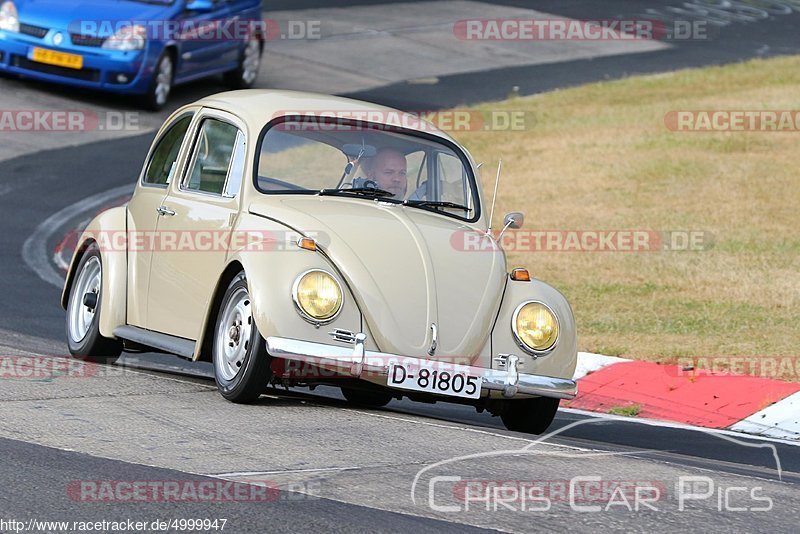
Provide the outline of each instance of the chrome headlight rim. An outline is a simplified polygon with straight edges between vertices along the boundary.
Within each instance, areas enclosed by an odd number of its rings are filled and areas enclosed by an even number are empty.
[[[517,306],[512,315],[510,327],[515,340],[518,346],[527,353],[537,357],[544,356],[551,353],[557,346],[561,336],[561,327],[558,315],[553,310],[548,304],[539,300],[526,300]],[[529,304],[537,304],[543,306],[552,316],[556,324],[557,330],[556,338],[548,349],[541,350],[534,349],[526,344],[516,330],[516,325],[518,316],[522,309]]]
[[[301,317],[308,322],[318,327],[333,322],[341,313],[344,308],[345,296],[342,285],[336,277],[330,272],[324,269],[318,268],[312,268],[301,273],[296,277],[292,287],[292,299],[296,310]],[[318,272],[328,275],[334,282],[338,288],[340,296],[340,301],[338,309],[331,317],[323,319],[318,319],[307,313],[301,304],[299,298],[299,287],[300,283],[307,274]]]

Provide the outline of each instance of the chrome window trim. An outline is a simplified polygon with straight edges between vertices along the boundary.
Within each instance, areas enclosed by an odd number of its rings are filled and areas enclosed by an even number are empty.
[[[242,183],[244,182],[244,177],[246,165],[246,153],[247,149],[246,142],[246,137],[242,130],[238,129],[236,138],[234,142],[234,148],[222,194],[223,198],[235,198],[241,190]],[[235,189],[232,193],[231,189],[232,183],[230,179],[234,177],[233,185]]]
[[[191,158],[186,166],[179,185],[179,191],[191,194],[200,194],[215,198],[235,198],[233,197],[225,197],[224,193],[230,174],[234,156],[237,149],[236,143],[239,138],[239,134],[243,135],[241,127],[230,120],[210,114],[200,116],[193,137]],[[205,124],[208,120],[213,120],[230,125],[237,129],[237,134],[234,140],[234,146],[229,161],[222,193],[216,193],[188,188],[187,184],[194,166],[197,162],[199,137]]]

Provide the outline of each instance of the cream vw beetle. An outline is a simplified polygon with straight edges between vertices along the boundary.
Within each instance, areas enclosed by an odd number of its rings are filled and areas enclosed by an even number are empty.
[[[313,387],[322,384],[339,386],[349,401],[379,407],[401,396],[425,402],[445,401],[469,404],[500,416],[509,429],[540,434],[551,424],[560,400],[575,397],[576,330],[571,307],[559,292],[520,269],[508,271],[505,255],[490,230],[490,216],[477,180],[477,165],[453,139],[413,116],[363,102],[311,94],[269,91],[237,91],[210,97],[176,111],[157,134],[128,205],[103,211],[84,231],[71,263],[62,298],[70,351],[74,356],[95,361],[113,361],[123,349],[152,350],[213,362],[217,386],[224,398],[236,402],[254,402],[269,384]],[[523,215],[516,213],[506,216],[505,227],[518,228]]]

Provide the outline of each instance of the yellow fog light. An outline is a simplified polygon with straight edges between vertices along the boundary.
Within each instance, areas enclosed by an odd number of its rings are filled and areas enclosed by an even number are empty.
[[[292,293],[295,304],[301,315],[306,319],[316,324],[321,324],[333,320],[342,308],[343,296],[341,287],[337,280],[330,274],[321,270],[310,270],[298,277],[293,286]]]
[[[540,352],[546,351],[553,347],[557,339],[559,330],[558,322],[553,312],[545,305],[539,302],[528,302],[521,305],[516,309],[512,318],[512,330],[521,346],[531,351]]]

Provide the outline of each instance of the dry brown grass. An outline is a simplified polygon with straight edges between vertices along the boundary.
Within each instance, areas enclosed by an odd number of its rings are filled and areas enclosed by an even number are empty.
[[[534,113],[537,124],[523,132],[474,132],[456,135],[485,166],[483,183],[489,199],[497,160],[504,160],[504,171],[495,218],[498,222],[505,212],[520,209],[527,213],[526,229],[567,230],[600,230],[627,229],[703,231],[712,233],[716,244],[709,250],[685,252],[513,252],[510,265],[528,265],[534,275],[560,288],[569,298],[577,315],[581,350],[668,362],[682,356],[798,356],[800,347],[800,133],[678,133],[665,128],[664,115],[672,110],[755,109],[800,109],[800,57],[790,57],[608,82],[476,107],[481,111],[522,110]]]

